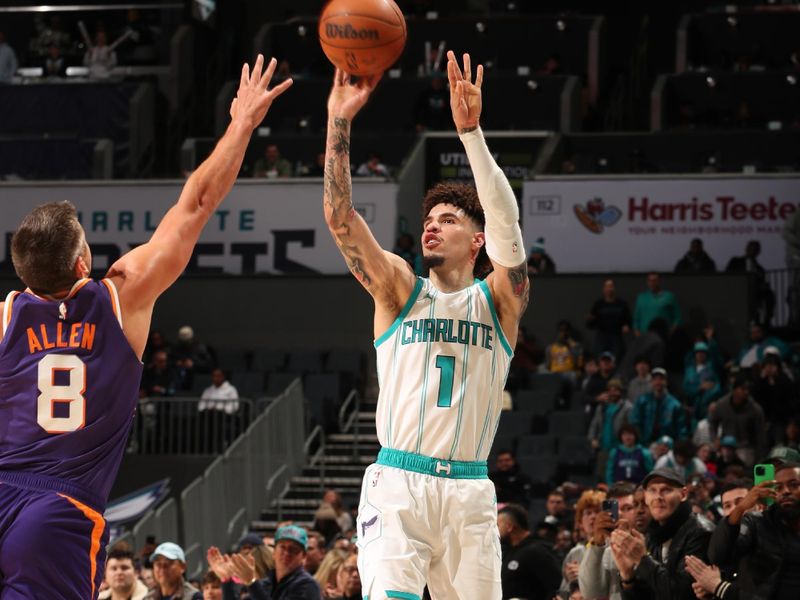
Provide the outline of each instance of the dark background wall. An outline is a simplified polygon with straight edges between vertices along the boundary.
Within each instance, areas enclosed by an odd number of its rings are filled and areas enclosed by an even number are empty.
[[[373,305],[370,296],[350,276],[307,277],[183,277],[157,303],[152,326],[162,330],[168,338],[174,339],[178,328],[186,323],[192,325],[200,339],[216,347],[233,348],[269,347],[288,350],[308,348],[370,348],[373,337],[372,323]],[[747,281],[742,275],[720,275],[712,276],[663,276],[663,287],[676,293],[691,337],[709,323],[713,324],[722,347],[734,353],[743,341],[747,328]],[[578,330],[585,330],[585,317],[594,301],[599,298],[605,275],[558,275],[533,280],[531,302],[522,322],[543,345],[554,338],[557,320],[568,319]],[[614,275],[619,296],[629,302],[632,310],[637,293],[645,289],[645,274]],[[23,287],[16,279],[0,278],[0,292]],[[592,339],[591,332],[586,331],[586,342]]]

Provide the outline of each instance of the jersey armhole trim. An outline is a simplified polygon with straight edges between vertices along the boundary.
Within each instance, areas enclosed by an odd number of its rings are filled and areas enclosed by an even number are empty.
[[[123,321],[120,303],[118,293],[115,284],[109,279],[102,279],[101,281],[109,291],[111,302],[113,312],[118,321],[121,328],[123,328]]]
[[[504,332],[499,322],[492,296],[487,284],[485,280],[481,280],[478,284],[488,303],[495,327],[498,333],[498,337],[503,347],[509,358],[513,357],[513,352],[507,340]]]
[[[401,324],[403,320],[408,314],[413,306],[423,286],[423,278],[417,277],[416,283],[406,303],[397,317],[390,327],[379,337],[374,342],[374,347],[377,348],[391,336]]]
[[[2,317],[2,332],[4,336],[10,323],[12,316],[12,307],[14,299],[18,296],[20,292],[16,291],[10,291],[5,300]]]

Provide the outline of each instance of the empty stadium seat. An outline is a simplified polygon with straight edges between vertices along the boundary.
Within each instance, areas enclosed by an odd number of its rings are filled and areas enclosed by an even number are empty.
[[[555,455],[556,449],[556,440],[554,436],[547,434],[545,435],[523,435],[518,438],[517,442],[516,451],[518,456],[536,456]]]
[[[588,464],[592,458],[593,453],[589,440],[583,435],[572,435],[559,438],[558,451],[558,463],[562,465],[569,465],[582,466]]]
[[[557,469],[557,463],[550,457],[542,457],[520,456],[517,460],[520,470],[531,479],[532,483],[541,485],[548,484],[555,478]]]
[[[282,351],[267,349],[256,349],[252,354],[251,370],[258,371],[265,371],[270,372],[282,370],[285,364],[286,354]]]
[[[560,439],[564,436],[575,435],[585,435],[587,428],[587,420],[584,412],[579,412],[573,411],[571,412],[556,412],[551,415],[549,421],[549,432]]]

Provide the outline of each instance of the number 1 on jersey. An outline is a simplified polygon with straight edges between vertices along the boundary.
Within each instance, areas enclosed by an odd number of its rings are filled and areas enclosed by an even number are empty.
[[[452,396],[454,376],[455,356],[437,355],[435,365],[440,371],[440,381],[437,405],[438,407],[449,408],[452,402]]]

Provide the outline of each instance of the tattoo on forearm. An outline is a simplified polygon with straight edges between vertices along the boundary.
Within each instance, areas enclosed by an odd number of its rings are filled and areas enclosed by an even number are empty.
[[[530,282],[527,270],[527,264],[523,263],[517,267],[508,270],[508,274],[511,284],[514,296],[522,298],[523,302],[521,312],[524,312],[527,306],[529,300]]]
[[[478,126],[473,126],[471,127],[463,128],[459,128],[458,130],[458,134],[461,135],[474,131],[478,129]]]
[[[342,254],[350,271],[366,287],[371,286],[371,279],[364,269],[363,260],[363,250],[353,243],[350,238],[351,230],[350,222],[355,216],[355,210],[352,201],[352,186],[350,170],[350,143],[349,120],[341,118],[334,118],[328,129],[325,170],[324,175],[324,199],[325,209],[329,216],[329,223],[334,239]]]

